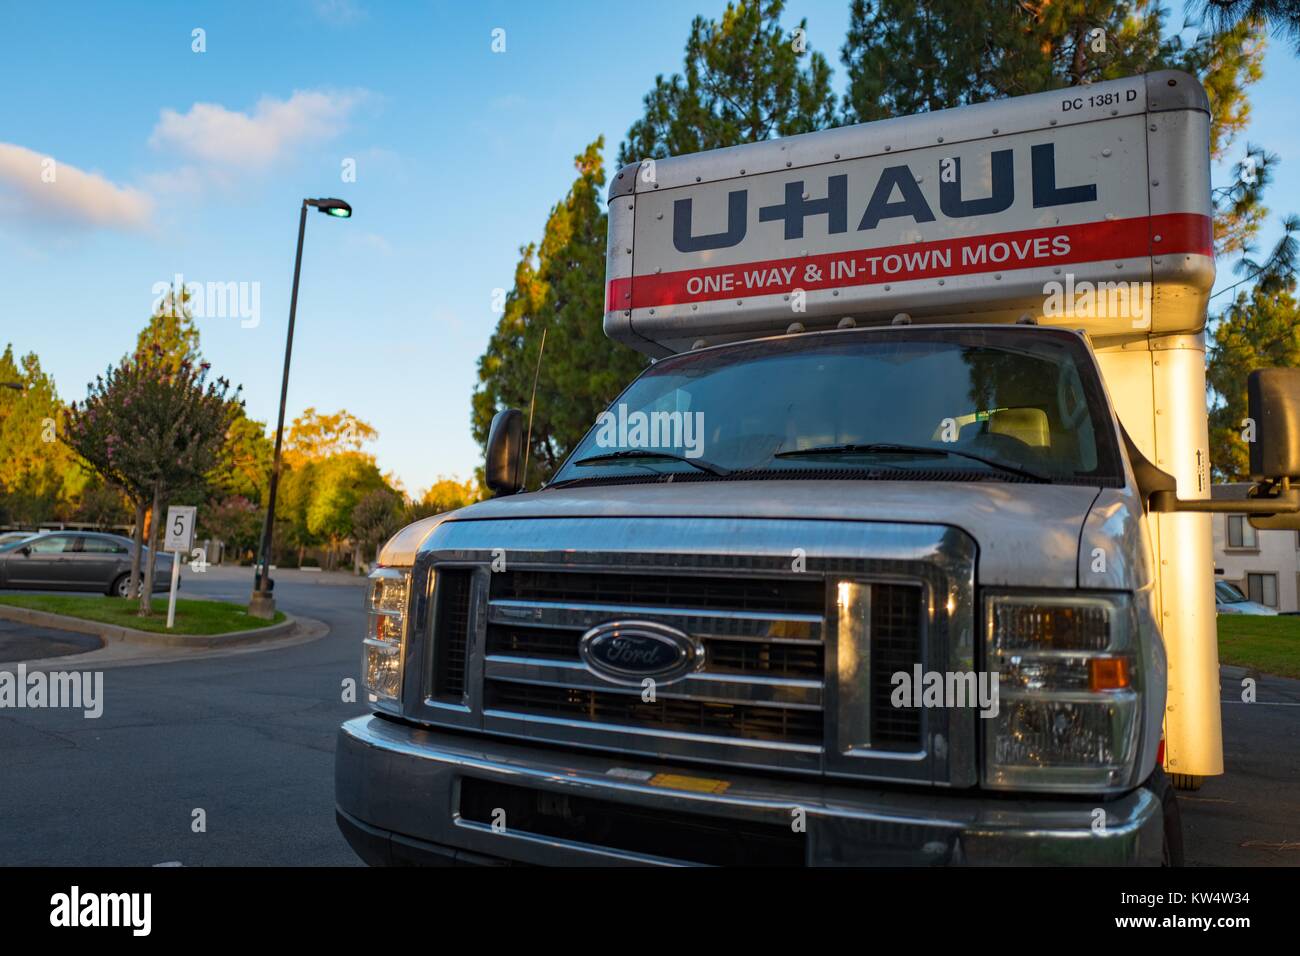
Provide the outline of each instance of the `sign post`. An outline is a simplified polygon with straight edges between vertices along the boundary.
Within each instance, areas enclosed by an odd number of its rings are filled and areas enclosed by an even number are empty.
[[[196,514],[196,506],[169,506],[167,514],[165,529],[164,550],[173,553],[173,560],[167,619],[167,629],[174,627],[174,622],[180,566],[184,556],[188,555],[193,544]]]

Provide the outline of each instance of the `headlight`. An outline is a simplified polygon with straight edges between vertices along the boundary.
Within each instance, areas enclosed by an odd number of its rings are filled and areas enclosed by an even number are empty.
[[[999,707],[997,716],[984,720],[984,784],[991,788],[1025,790],[1113,790],[1130,785],[1136,757],[1140,718],[1136,615],[1129,594],[1060,595],[991,594],[985,600],[987,667],[998,675]]]
[[[364,686],[373,703],[388,701],[395,703],[400,699],[402,663],[410,580],[410,572],[392,568],[378,568],[369,575],[366,634],[363,644],[362,674]]]

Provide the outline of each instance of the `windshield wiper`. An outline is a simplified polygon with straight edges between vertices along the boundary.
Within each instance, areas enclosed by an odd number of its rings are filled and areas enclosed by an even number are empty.
[[[725,477],[730,474],[730,470],[700,459],[694,459],[672,453],[643,449],[631,449],[585,457],[572,463],[576,466],[587,466],[605,464],[615,464],[622,461],[635,461],[639,459],[648,459],[669,460],[685,463],[699,470],[718,477]]]
[[[952,456],[972,460],[1003,471],[1042,482],[1051,482],[1050,477],[1021,466],[978,455],[970,452],[928,446],[893,443],[849,443],[833,445],[817,446],[809,448],[777,452],[774,458],[788,458],[859,454],[906,454],[940,456]]]

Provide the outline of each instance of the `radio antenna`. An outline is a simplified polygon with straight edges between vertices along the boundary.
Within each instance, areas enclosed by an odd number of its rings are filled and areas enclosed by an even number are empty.
[[[531,436],[535,407],[536,392],[542,359],[545,345],[547,329],[544,327],[539,349],[530,399],[529,414],[522,479],[520,487],[526,491],[526,484],[531,444]]]

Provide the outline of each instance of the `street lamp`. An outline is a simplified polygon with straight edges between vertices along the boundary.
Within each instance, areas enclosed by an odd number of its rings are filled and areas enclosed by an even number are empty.
[[[285,410],[298,294],[300,270],[308,206],[315,207],[319,212],[337,218],[351,218],[352,208],[347,202],[336,198],[304,199],[301,207],[284,363],[271,478],[269,488],[268,505],[255,573],[254,589],[249,604],[249,615],[269,620],[275,616],[275,603],[268,586],[274,515],[280,467]]]

